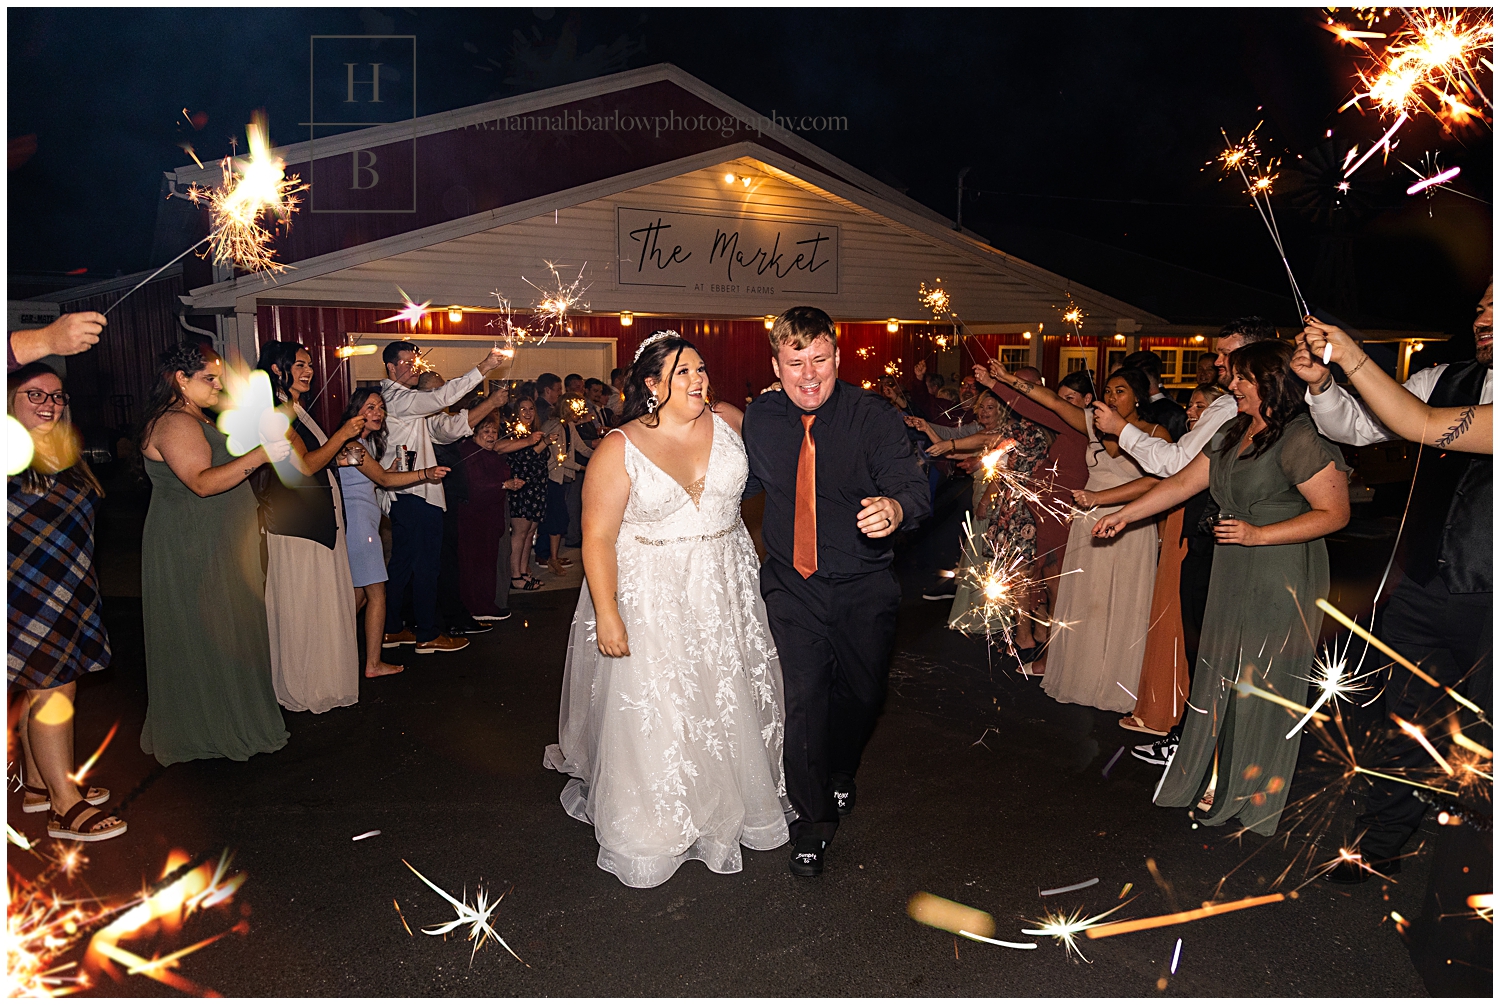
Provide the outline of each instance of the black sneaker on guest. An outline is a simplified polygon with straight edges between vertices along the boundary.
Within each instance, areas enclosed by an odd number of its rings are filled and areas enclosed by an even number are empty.
[[[477,635],[492,630],[492,625],[480,622],[472,618],[468,618],[447,628],[446,633],[450,636]]]
[[[827,845],[822,839],[811,836],[804,836],[797,839],[789,864],[790,871],[795,876],[806,878],[818,876],[823,872],[823,855]]]
[[[841,818],[852,815],[854,808],[856,796],[855,784],[852,779],[842,778],[834,778],[832,782],[832,794]]]
[[[933,585],[922,593],[922,599],[932,601],[952,600],[956,594],[956,577],[951,575],[938,578]]]
[[[1146,763],[1156,765],[1167,765],[1178,748],[1179,737],[1174,733],[1153,742],[1133,747],[1131,751],[1132,756]]]
[[[1375,877],[1375,873],[1379,873],[1383,878],[1401,873],[1401,865],[1399,857],[1389,859],[1364,861],[1361,851],[1357,848],[1352,851],[1353,860],[1345,859],[1321,877],[1326,881],[1341,885],[1354,885],[1361,884]]]

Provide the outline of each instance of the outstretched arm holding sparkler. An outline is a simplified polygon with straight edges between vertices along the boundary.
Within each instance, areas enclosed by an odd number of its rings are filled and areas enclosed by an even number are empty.
[[[1087,435],[1088,428],[1085,410],[1066,401],[1049,388],[1020,378],[1010,373],[997,361],[992,361],[988,372],[997,380],[1008,385],[1024,396],[1053,412],[1077,432]],[[981,376],[982,367],[975,366],[975,380],[981,380],[988,386],[993,382]]]
[[[1337,327],[1310,319],[1299,337],[1299,355],[1306,353],[1305,365],[1311,359],[1325,359],[1339,364],[1369,410],[1392,432],[1404,439],[1433,447],[1477,453],[1492,453],[1492,404],[1433,408],[1376,366],[1366,366],[1370,359],[1352,337]]]
[[[63,314],[56,320],[43,328],[9,332],[8,371],[50,355],[69,356],[83,352],[97,344],[106,320],[103,314],[91,311]]]
[[[1158,482],[1142,495],[1115,513],[1101,518],[1092,530],[1095,537],[1112,538],[1130,524],[1162,513],[1186,501],[1207,488],[1209,483],[1209,457],[1201,452],[1197,457],[1179,472]]]
[[[1311,478],[1295,486],[1311,507],[1309,511],[1286,520],[1259,526],[1235,517],[1223,517],[1213,527],[1217,545],[1237,544],[1247,547],[1304,543],[1336,531],[1348,523],[1349,509],[1347,474],[1330,461]],[[1206,453],[1200,455],[1181,472],[1164,480],[1154,489],[1114,514],[1101,519],[1094,529],[1094,537],[1111,538],[1128,524],[1163,512],[1208,487],[1210,461]]]
[[[183,484],[200,497],[208,497],[226,492],[243,482],[255,469],[268,462],[284,460],[290,452],[290,443],[285,440],[259,446],[223,465],[214,466],[212,448],[201,430],[199,420],[181,411],[168,411],[152,425],[145,448],[146,457],[155,451]]]
[[[1159,483],[1160,479],[1150,476],[1145,476],[1113,488],[1095,492],[1084,489],[1076,489],[1071,492],[1075,502],[1080,506],[1089,507],[1119,505],[1139,499]]]

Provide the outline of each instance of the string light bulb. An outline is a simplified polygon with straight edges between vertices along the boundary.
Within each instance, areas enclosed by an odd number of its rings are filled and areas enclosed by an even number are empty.
[[[1022,338],[1028,341],[1032,339],[1033,333],[1029,331],[1025,331]]]
[[[633,326],[634,320],[632,312],[627,311],[621,313],[619,319],[620,325],[623,327],[629,327]]]
[[[893,317],[888,319],[886,326],[887,333],[896,334],[899,330],[899,320]]]
[[[724,176],[724,182],[727,184],[733,184],[736,179],[735,175],[732,173],[726,173]]]
[[[450,323],[460,323],[463,318],[463,310],[457,307],[450,307],[447,313],[447,316]]]
[[[766,315],[764,318],[764,326],[766,330],[770,330],[774,327],[775,315]]]

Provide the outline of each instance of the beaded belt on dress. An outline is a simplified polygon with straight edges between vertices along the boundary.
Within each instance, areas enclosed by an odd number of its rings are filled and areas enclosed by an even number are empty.
[[[715,533],[668,539],[651,539],[636,535],[635,540],[639,543],[650,546],[662,546],[681,542],[714,540],[722,538],[734,532],[736,526],[732,524]]]

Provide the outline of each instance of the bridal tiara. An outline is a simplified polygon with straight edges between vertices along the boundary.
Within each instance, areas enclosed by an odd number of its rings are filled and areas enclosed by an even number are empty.
[[[651,345],[656,342],[669,338],[681,338],[681,336],[676,330],[662,330],[653,333],[640,343],[635,353],[632,365],[639,360],[643,352]]]

